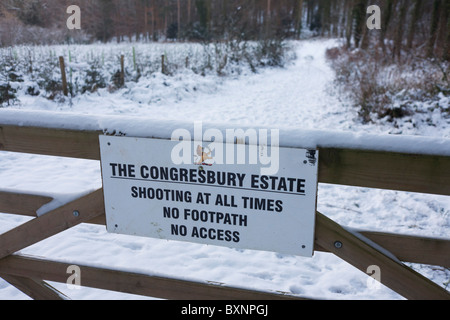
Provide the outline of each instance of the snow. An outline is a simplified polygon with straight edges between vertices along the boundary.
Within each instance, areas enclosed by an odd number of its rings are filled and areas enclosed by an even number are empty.
[[[299,129],[292,127],[242,126],[237,123],[211,123],[161,120],[148,117],[126,116],[119,116],[89,115],[63,112],[35,111],[6,109],[0,111],[1,118],[0,123],[4,125],[10,125],[93,131],[97,131],[106,133],[119,132],[123,135],[135,137],[147,137],[165,139],[171,139],[173,131],[181,128],[189,131],[193,138],[196,127],[203,129],[203,132],[211,128],[219,130],[225,138],[227,129],[235,130],[240,129],[244,130],[253,129],[257,131],[265,128],[269,134],[273,130],[278,130],[280,135],[280,147],[317,148],[339,148],[402,152],[402,153],[450,156],[450,139],[446,138],[405,135],[373,134],[357,132],[331,130]]]
[[[394,127],[389,123],[364,125],[357,120],[357,111],[333,89],[334,74],[325,59],[325,49],[337,44],[337,40],[310,40],[292,43],[298,57],[284,68],[266,68],[254,74],[243,69],[240,75],[221,77],[213,74],[202,76],[187,70],[167,76],[157,72],[136,82],[129,81],[126,87],[111,93],[106,89],[73,98],[71,102],[60,103],[23,94],[19,96],[20,104],[0,110],[0,123],[27,126],[42,126],[56,128],[123,132],[130,136],[169,138],[175,128],[185,128],[193,134],[195,122],[201,122],[204,130],[212,127],[223,131],[229,128],[271,128],[280,130],[280,145],[292,147],[318,147],[364,148],[399,152],[450,155],[450,125],[436,113],[435,126],[429,126],[419,117],[405,120]],[[80,225],[25,249],[19,253],[62,261],[199,281],[209,281],[253,289],[286,292],[308,297],[330,299],[402,299],[398,294],[383,286],[374,288],[365,274],[331,254],[315,252],[313,259],[267,252],[235,249],[180,242],[126,236],[107,233],[104,226]],[[449,238],[450,216],[450,197],[383,190],[319,184],[318,197],[318,210],[351,230],[360,229]],[[0,190],[31,192],[55,197],[57,201],[40,210],[40,215],[63,202],[101,187],[100,161],[0,152]],[[71,290],[64,284],[50,283],[72,299],[133,299],[142,297],[86,288]],[[450,271],[442,267],[408,264],[443,287],[450,277]],[[24,294],[0,279],[0,299],[28,299]],[[0,233],[7,231],[30,218],[1,214],[0,219]],[[89,55],[91,51],[112,52],[117,48],[97,45],[70,49],[73,56]],[[87,68],[80,59],[69,65],[75,68]],[[450,98],[442,95],[440,103],[449,103]],[[145,47],[135,46],[138,54],[145,52]]]

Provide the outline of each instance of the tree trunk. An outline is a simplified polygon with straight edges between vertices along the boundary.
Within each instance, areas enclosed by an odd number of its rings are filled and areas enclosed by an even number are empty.
[[[307,0],[307,25],[310,26],[311,26],[312,21],[314,13],[314,4],[313,0]]]
[[[295,38],[299,39],[301,34],[302,25],[303,7],[303,0],[295,0],[294,5],[293,15],[294,25],[295,31],[294,32]]]
[[[353,27],[352,29],[353,19],[353,14],[354,0],[346,0],[345,15],[346,13],[346,47],[349,48],[351,47],[351,42]]]
[[[386,3],[386,7],[384,17],[380,34],[380,44],[382,48],[383,52],[386,52],[385,40],[387,29],[391,20],[392,12],[393,7],[395,7],[396,0],[387,0]]]
[[[369,46],[370,40],[370,36],[371,34],[369,29],[367,28],[366,24],[366,20],[367,19],[363,18],[361,22],[362,24],[362,38],[360,44],[360,48],[364,50],[367,50]],[[366,15],[368,4],[366,0],[364,7],[364,13],[365,15],[363,17]]]
[[[447,34],[446,36],[444,50],[443,55],[443,59],[446,60],[450,60],[450,2],[448,1],[446,2],[447,18],[447,26],[446,30]]]
[[[265,37],[267,40],[270,36],[269,35],[270,30],[271,12],[271,0],[267,0],[266,15],[265,28],[266,28],[265,33]]]
[[[420,0],[414,0],[414,7],[408,32],[407,39],[407,45],[406,45],[408,49],[411,49],[413,45],[414,36],[416,29],[415,31],[420,15],[422,6],[421,5],[422,1]]]
[[[438,30],[441,5],[441,0],[434,0],[433,5],[432,15],[430,27],[430,35],[427,44],[426,49],[426,53],[427,57],[432,57],[434,54],[434,48],[437,36],[437,32]]]
[[[330,32],[331,28],[330,29],[331,23],[330,19],[331,13],[331,4],[330,0],[321,0],[320,3],[321,3],[320,7],[321,13],[321,22],[322,28],[321,33],[323,37],[327,33],[329,37],[330,36]]]
[[[438,52],[440,57],[444,58],[446,54],[445,52],[446,48],[446,42],[449,31],[448,29],[449,13],[450,1],[447,0],[442,3],[440,13],[440,17],[439,30],[437,35],[436,46],[439,51]]]
[[[177,40],[181,39],[180,38],[181,32],[181,7],[180,0],[177,0]]]
[[[354,32],[355,47],[359,47],[363,34],[363,29],[365,25],[365,20],[367,5],[367,0],[358,0],[355,5],[353,10]]]
[[[397,58],[400,61],[402,45],[403,35],[403,29],[407,8],[405,4],[405,0],[399,0],[398,7],[399,5],[399,22],[397,28],[397,30],[394,41],[393,56],[393,58]]]

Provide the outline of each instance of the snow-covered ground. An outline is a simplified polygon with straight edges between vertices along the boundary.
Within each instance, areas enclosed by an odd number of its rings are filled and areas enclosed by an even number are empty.
[[[186,70],[171,76],[154,73],[151,77],[128,83],[126,88],[110,93],[105,89],[73,98],[72,103],[56,103],[41,97],[19,96],[20,103],[8,109],[41,110],[82,114],[135,116],[142,119],[196,121],[268,126],[275,128],[288,128],[334,130],[375,133],[398,133],[450,138],[449,120],[441,119],[437,113],[432,126],[420,116],[401,123],[394,129],[390,123],[363,125],[357,119],[357,110],[347,101],[339,96],[333,86],[334,74],[325,59],[325,48],[336,45],[336,40],[310,40],[292,43],[298,57],[283,68],[266,68],[257,73],[245,72],[236,77],[202,76]],[[99,265],[171,277],[217,282],[254,289],[281,291],[314,298],[337,299],[402,299],[399,295],[384,287],[375,288],[368,284],[368,276],[331,254],[316,252],[313,259],[267,252],[252,251],[110,234],[101,226],[81,225],[25,249],[20,253],[47,257],[57,260]],[[438,237],[450,238],[450,197],[319,184],[318,199],[318,210],[341,224],[356,228]],[[99,161],[90,161],[0,152],[0,188],[60,194],[86,191],[102,187]],[[70,290],[63,284],[51,284],[74,299],[124,299],[137,297],[93,289]],[[450,270],[437,266],[412,265],[415,269],[443,287],[448,286]],[[28,299],[24,294],[0,279],[0,299]],[[1,214],[0,219],[0,234],[24,222],[27,218]],[[441,97],[448,102],[449,97]]]

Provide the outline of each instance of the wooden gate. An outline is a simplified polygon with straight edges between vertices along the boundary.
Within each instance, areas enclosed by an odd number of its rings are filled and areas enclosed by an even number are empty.
[[[105,224],[103,189],[91,193],[37,218],[36,211],[52,199],[34,194],[22,194],[0,191],[0,212],[30,216],[36,218],[0,235],[0,277],[35,299],[59,299],[68,298],[44,281],[67,282],[67,268],[72,264],[16,254],[16,252],[42,240],[82,223]],[[403,262],[420,263],[450,267],[450,240],[368,231],[351,231],[317,211],[315,237],[315,250],[329,252],[348,262],[365,273],[370,265],[377,265],[382,272],[381,283],[408,299],[450,299],[450,293],[427,278],[407,266]],[[450,196],[450,157],[446,156],[349,149],[319,147],[320,152],[319,167],[319,182],[325,183],[445,195]],[[300,297],[270,292],[260,292],[208,283],[192,282],[77,264],[83,275],[82,286],[168,299],[300,299]],[[0,124],[0,150],[25,153],[100,160],[99,138],[103,131],[83,131]]]

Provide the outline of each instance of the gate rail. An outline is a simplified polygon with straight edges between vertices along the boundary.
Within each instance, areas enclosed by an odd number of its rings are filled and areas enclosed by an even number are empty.
[[[67,282],[67,263],[15,254],[20,250],[81,223],[105,224],[105,211],[103,199],[103,189],[91,193],[37,218],[36,211],[53,199],[36,194],[24,194],[0,190],[0,212],[36,217],[29,221],[0,235],[0,277],[35,299],[61,299],[68,298],[44,281]],[[315,250],[333,253],[365,273],[369,265],[377,265],[382,271],[381,283],[408,299],[450,299],[450,293],[443,288],[407,266],[403,262],[420,263],[450,267],[450,239],[443,239],[388,233],[357,230],[350,231],[319,212],[316,212]],[[450,155],[411,154],[385,151],[320,147],[318,182],[345,185],[434,194],[450,196]],[[83,274],[83,285],[92,287],[167,299],[302,299],[301,297],[277,292],[261,292],[210,283],[194,282],[82,265],[78,264]],[[104,134],[102,130],[79,130],[0,124],[0,151],[6,151],[96,160],[100,160],[99,135]]]

